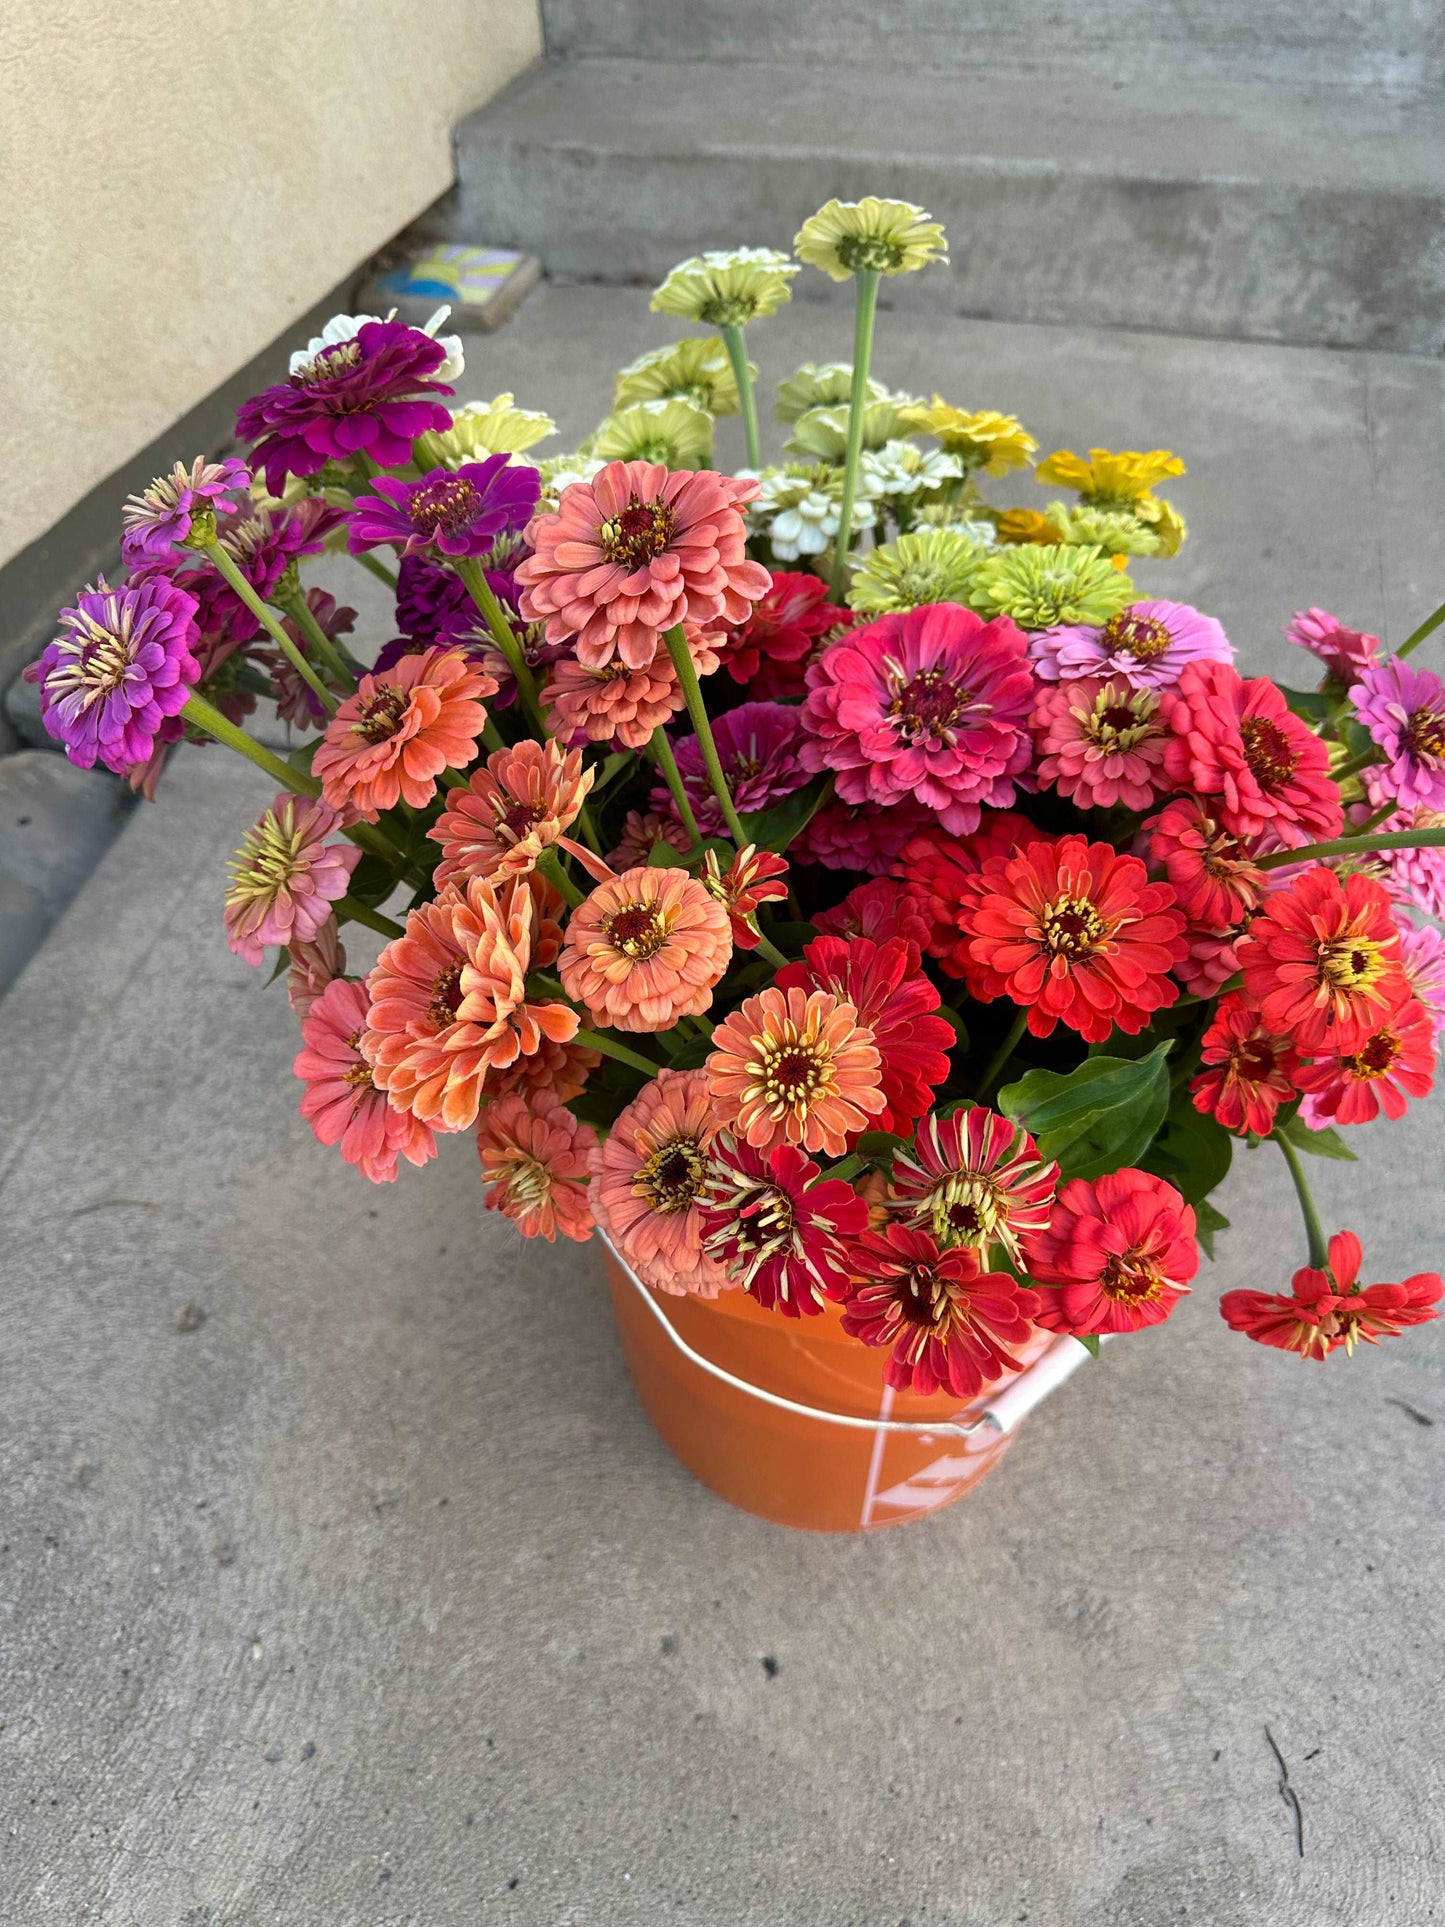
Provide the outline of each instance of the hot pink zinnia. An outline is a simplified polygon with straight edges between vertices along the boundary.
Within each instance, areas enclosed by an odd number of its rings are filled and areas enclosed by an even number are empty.
[[[1288,640],[1315,656],[1336,680],[1347,685],[1357,680],[1362,673],[1376,662],[1381,645],[1378,638],[1366,632],[1358,632],[1344,626],[1330,613],[1317,606],[1296,613],[1284,632]]]
[[[353,843],[327,841],[344,819],[326,803],[281,792],[247,833],[231,863],[232,878],[226,893],[224,919],[230,949],[248,963],[259,967],[266,947],[311,942],[332,916],[332,904],[344,895],[362,850]]]
[[[375,1183],[395,1181],[399,1155],[418,1167],[436,1154],[435,1138],[429,1126],[411,1114],[395,1110],[374,1080],[372,1065],[361,1046],[368,1019],[368,997],[364,985],[341,977],[329,982],[300,1025],[305,1046],[294,1061],[293,1070],[307,1084],[300,1111],[322,1145],[340,1144],[343,1158]]]
[[[939,603],[885,616],[838,639],[809,667],[803,717],[809,733],[801,752],[805,768],[837,771],[837,795],[844,803],[893,805],[909,799],[934,812],[945,829],[961,835],[978,828],[982,807],[1006,807],[1015,800],[1013,777],[1026,771],[1033,752],[1028,726],[1035,685],[1028,663],[1026,637],[1005,617],[988,622],[956,604]]]
[[[1040,757],[1036,773],[1041,786],[1054,788],[1082,809],[1124,806],[1136,810],[1146,809],[1167,786],[1163,766],[1169,735],[1159,715],[1159,698],[1151,688],[1131,688],[1124,679],[1088,677],[1039,689],[1031,722]]]

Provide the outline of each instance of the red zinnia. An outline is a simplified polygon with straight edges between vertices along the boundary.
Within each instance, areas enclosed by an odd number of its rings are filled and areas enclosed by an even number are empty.
[[[993,811],[985,815],[978,830],[969,836],[955,839],[933,825],[915,834],[905,845],[893,869],[919,900],[920,911],[930,923],[930,934],[921,940],[926,954],[938,961],[947,974],[961,978],[965,973],[969,944],[960,915],[965,905],[973,900],[976,882],[988,858],[1011,856],[1035,843],[1049,844],[1057,839],[1014,811]]]
[[[931,926],[920,891],[890,878],[873,878],[853,888],[840,904],[813,916],[814,927],[821,933],[844,937],[865,937],[879,943],[897,937],[907,943],[910,973],[918,971],[922,953],[930,938]]]
[[[868,1204],[840,1180],[817,1181],[820,1168],[790,1143],[759,1150],[723,1132],[714,1142],[705,1185],[695,1202],[705,1230],[704,1249],[761,1307],[792,1317],[820,1313],[828,1299],[842,1297],[848,1288],[846,1241],[856,1238],[868,1224]]]
[[[960,1246],[942,1251],[926,1232],[895,1224],[882,1233],[864,1232],[854,1247],[851,1260],[852,1282],[843,1310],[843,1329],[866,1344],[892,1348],[883,1375],[890,1386],[927,1396],[942,1389],[964,1401],[975,1397],[985,1383],[1019,1370],[1022,1362],[1005,1347],[1026,1343],[1040,1298],[1006,1273],[984,1272],[977,1252]]]
[[[723,665],[734,682],[748,686],[753,697],[795,701],[804,695],[806,667],[819,641],[848,627],[854,620],[853,612],[829,602],[827,585],[810,572],[774,572],[770,586],[744,621],[728,631],[719,647]]]
[[[756,912],[763,902],[786,899],[788,887],[785,881],[789,865],[781,856],[749,844],[739,851],[727,871],[722,871],[714,849],[706,850],[703,878],[704,887],[728,912],[734,948],[748,950],[756,948],[761,940],[756,921]]]
[[[1237,992],[1224,995],[1202,1040],[1201,1055],[1205,1069],[1190,1082],[1193,1105],[1201,1114],[1211,1115],[1229,1131],[1269,1135],[1278,1106],[1296,1095],[1299,1060],[1290,1039],[1269,1033],[1257,1013]]]
[[[1048,1329],[1077,1335],[1122,1332],[1163,1322],[1198,1270],[1194,1211],[1168,1182],[1140,1170],[1127,1168],[1093,1180],[1073,1179],[1061,1188],[1047,1229],[1026,1245],[1027,1269],[1043,1300],[1035,1322]]]
[[[1220,799],[1218,815],[1226,830],[1241,838],[1272,832],[1282,844],[1297,846],[1339,835],[1343,821],[1340,792],[1329,772],[1329,749],[1289,708],[1283,693],[1267,677],[1244,681],[1228,663],[1199,660],[1184,667],[1177,692],[1164,697],[1164,713],[1175,738],[1166,756],[1166,771],[1174,785]]]
[[[1402,962],[1400,941],[1386,892],[1378,882],[1357,872],[1344,879],[1325,865],[1315,865],[1298,877],[1289,888],[1272,892],[1238,945],[1245,995],[1272,1034],[1292,1036],[1302,1049],[1357,1050],[1410,994]]]
[[[1167,973],[1182,953],[1183,918],[1174,907],[1170,885],[1148,882],[1142,861],[1076,834],[1049,846],[1034,845],[1009,859],[992,858],[984,867],[973,902],[960,913],[969,938],[965,968],[971,993],[982,1002],[1005,996],[1029,1010],[1028,1028],[1034,1036],[1048,1037],[1060,1020],[1091,1042],[1104,1041],[1114,1024],[1131,1035],[1146,1027],[1154,1010],[1174,1003],[1180,992]]]
[[[962,1244],[980,1250],[998,1242],[1016,1263],[1020,1256],[1020,1240],[1042,1232],[1048,1224],[1059,1178],[1058,1163],[1041,1158],[1031,1133],[983,1105],[970,1105],[943,1118],[931,1114],[920,1123],[914,1146],[894,1153],[892,1202],[906,1224],[929,1230],[942,1245]]]
[[[1261,904],[1266,888],[1266,875],[1253,863],[1244,845],[1227,831],[1192,797],[1175,798],[1143,826],[1149,837],[1148,859],[1151,866],[1163,868],[1176,896],[1177,905],[1192,922],[1216,932],[1236,926]]]
[[[849,940],[824,934],[806,946],[803,959],[779,969],[774,982],[779,989],[826,990],[856,1007],[859,1022],[871,1029],[880,1060],[878,1079],[886,1106],[872,1121],[871,1129],[904,1134],[931,1104],[933,1091],[949,1074],[948,1052],[957,1040],[952,1026],[937,1014],[940,995],[926,977],[910,966],[908,944],[898,937],[879,945],[865,938]]]
[[[1337,1050],[1308,1064],[1295,1078],[1300,1090],[1313,1095],[1310,1112],[1344,1125],[1370,1122],[1383,1107],[1387,1116],[1397,1120],[1405,1112],[1409,1099],[1426,1096],[1433,1086],[1435,1061],[1434,1026],[1423,1003],[1413,994],[1383,1026],[1350,1051]]]
[[[1358,1285],[1358,1274],[1362,1256],[1360,1240],[1347,1230],[1329,1239],[1327,1271],[1306,1266],[1294,1273],[1290,1297],[1240,1289],[1223,1294],[1219,1310],[1230,1327],[1257,1342],[1321,1361],[1340,1345],[1350,1354],[1359,1340],[1375,1345],[1381,1337],[1398,1335],[1404,1328],[1437,1318],[1435,1306],[1445,1289],[1438,1273],[1417,1273],[1399,1284]]]

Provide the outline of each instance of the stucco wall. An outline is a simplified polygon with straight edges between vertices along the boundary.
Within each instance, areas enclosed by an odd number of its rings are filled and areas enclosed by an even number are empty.
[[[452,177],[448,131],[541,51],[535,0],[244,0],[214,8],[177,0],[3,0],[0,22],[0,559],[5,561],[244,362],[446,188]]]

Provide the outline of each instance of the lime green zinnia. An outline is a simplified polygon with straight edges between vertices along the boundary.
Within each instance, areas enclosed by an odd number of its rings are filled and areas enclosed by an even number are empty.
[[[713,419],[704,409],[680,397],[639,402],[607,417],[585,444],[586,453],[605,462],[639,460],[663,464],[671,469],[697,469],[711,466],[713,453]]]
[[[488,402],[470,402],[455,411],[451,429],[433,438],[441,451],[440,460],[450,467],[477,461],[495,453],[518,454],[557,432],[554,420],[547,414],[515,407],[513,393],[503,392]]]
[[[651,299],[651,310],[697,321],[715,328],[745,326],[753,320],[767,318],[790,299],[789,279],[800,270],[786,254],[768,248],[738,248],[708,252],[685,260],[672,269]]]
[[[724,343],[715,336],[691,337],[645,352],[616,376],[613,399],[614,413],[641,401],[681,398],[715,416],[738,414],[740,394]]]
[[[1045,514],[1065,544],[1096,546],[1109,555],[1155,556],[1162,553],[1163,545],[1159,535],[1126,510],[1098,507],[1085,503],[1070,507],[1061,501],[1048,504]]]
[[[1134,583],[1096,547],[1059,544],[1047,547],[1033,546],[1009,547],[988,556],[971,590],[971,606],[984,615],[1006,615],[1027,632],[1065,625],[1100,625],[1136,598]]]
[[[851,608],[870,615],[901,611],[937,602],[969,603],[971,591],[989,551],[955,530],[929,529],[906,534],[869,552],[853,577],[846,597]]]
[[[809,408],[793,425],[793,432],[783,447],[790,454],[835,462],[843,460],[847,444],[850,408],[846,402],[837,406]],[[882,396],[868,401],[863,412],[862,448],[878,451],[900,435],[904,415],[913,398],[907,396],[890,394],[885,390]]]
[[[793,375],[778,384],[775,412],[779,423],[792,424],[807,412],[817,407],[831,407],[850,402],[853,373],[852,364],[844,362],[833,362],[822,364],[804,363]],[[889,394],[885,384],[870,376],[866,390],[870,400],[882,400]]]
[[[857,202],[830,201],[804,223],[793,243],[799,259],[823,271],[836,281],[842,282],[861,270],[889,276],[920,269],[935,261],[947,259],[947,243],[942,225],[933,221],[922,207],[902,201],[867,197]]]

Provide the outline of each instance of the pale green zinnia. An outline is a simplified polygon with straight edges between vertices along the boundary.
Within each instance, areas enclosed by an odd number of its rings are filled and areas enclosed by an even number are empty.
[[[690,401],[675,397],[666,399],[639,402],[607,417],[587,440],[586,452],[604,462],[639,460],[662,464],[673,470],[711,467],[713,451],[713,417]]]
[[[830,201],[804,223],[793,243],[799,259],[820,269],[838,282],[861,270],[890,275],[918,270],[948,255],[943,225],[933,221],[922,207],[902,201],[868,197],[856,202]]]
[[[503,392],[488,402],[470,402],[455,410],[452,427],[435,438],[442,450],[442,459],[449,467],[479,461],[494,453],[518,454],[557,432],[554,420],[545,413],[515,407],[513,393]]]
[[[725,346],[716,336],[686,338],[645,352],[616,376],[613,399],[614,412],[642,401],[679,398],[693,403],[716,417],[740,412],[736,380]]]
[[[989,552],[954,530],[929,529],[905,534],[870,551],[852,578],[846,597],[851,608],[870,615],[900,611],[938,602],[969,603],[971,591]]]
[[[850,407],[845,403],[836,406],[811,408],[794,422],[792,433],[784,446],[787,453],[828,461],[842,461],[847,447]],[[885,392],[883,396],[866,402],[864,411],[862,447],[869,450],[879,449],[901,435],[903,415],[913,400],[910,396]]]
[[[1003,548],[987,558],[970,593],[971,606],[986,615],[1008,615],[1022,630],[1037,631],[1061,625],[1101,625],[1137,597],[1134,585],[1097,547],[1069,545],[1029,546]]]
[[[786,254],[765,247],[710,251],[684,261],[672,269],[651,299],[651,310],[694,320],[716,328],[745,326],[753,320],[767,318],[791,298],[789,280],[799,268]]]
[[[833,362],[822,364],[806,363],[778,385],[775,412],[779,422],[790,425],[812,408],[847,404],[851,397],[853,370],[851,363]],[[870,376],[867,381],[867,395],[870,400],[882,400],[889,394],[885,384]]]
[[[1084,503],[1071,506],[1056,500],[1045,509],[1046,518],[1060,533],[1065,543],[1096,546],[1111,555],[1123,554],[1147,557],[1161,554],[1164,546],[1159,534],[1145,524],[1131,510],[1103,508]]]

